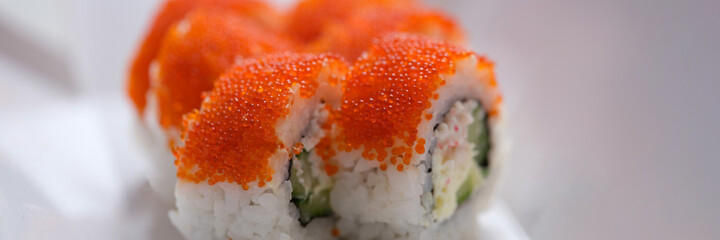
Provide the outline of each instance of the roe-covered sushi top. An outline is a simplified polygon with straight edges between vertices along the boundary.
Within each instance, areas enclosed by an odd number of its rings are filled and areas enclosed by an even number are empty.
[[[149,71],[151,63],[157,55],[164,36],[168,29],[193,9],[199,7],[217,7],[227,9],[245,17],[263,26],[274,29],[278,27],[277,19],[279,14],[271,7],[263,1],[257,0],[235,0],[231,1],[225,0],[168,0],[161,7],[157,13],[150,28],[147,33],[138,52],[133,61],[130,69],[127,89],[128,93],[140,114],[142,114],[146,105],[146,100],[147,92],[150,87]]]
[[[182,115],[200,106],[203,91],[211,90],[214,82],[221,73],[239,59],[277,51],[292,50],[294,47],[292,43],[246,19],[239,16],[231,11],[215,8],[198,8],[190,13],[186,19],[179,22],[170,29],[166,35],[161,49],[156,60],[159,67],[156,73],[151,73],[157,77],[155,91],[157,97],[160,123],[164,127],[174,126],[179,127],[182,121]]]
[[[451,74],[455,72],[455,60],[475,54],[467,50],[450,44],[407,35],[391,35],[376,42],[354,65],[346,80],[338,124],[342,127],[343,131],[340,139],[339,150],[349,151],[364,147],[362,156],[366,159],[379,161],[381,170],[387,169],[388,163],[395,166],[398,171],[402,171],[410,162],[414,152],[418,154],[424,153],[426,140],[422,138],[417,139],[417,126],[424,120],[430,120],[434,116],[426,111],[432,106],[432,101],[440,98],[436,90],[445,85],[446,81],[440,74]],[[492,63],[484,58],[479,58],[478,67],[492,72]],[[494,88],[496,84],[492,74],[488,84]],[[489,106],[490,112],[498,106]]]
[[[413,33],[453,42],[463,42],[464,35],[457,24],[449,17],[440,12],[422,8],[423,7],[408,4],[404,5],[384,6],[369,7],[356,11],[341,23],[328,26],[317,41],[310,46],[313,51],[325,51],[339,53],[351,61],[356,60],[371,44],[373,38],[380,37],[393,32]]]
[[[345,69],[346,65],[342,59],[333,55],[324,55],[283,53],[263,56],[256,59],[247,59],[234,66],[221,76],[203,102],[201,110],[192,112],[185,116],[183,137],[185,145],[175,149],[178,178],[189,181],[199,182],[207,180],[211,184],[218,182],[237,183],[247,190],[251,182],[258,181],[258,186],[263,187],[265,183],[271,181],[274,171],[270,166],[269,159],[278,149],[290,149],[294,146],[284,146],[276,134],[275,125],[279,119],[289,114],[292,95],[297,94],[304,99],[314,96],[319,85],[317,78],[325,67],[332,69]],[[331,85],[338,84],[339,79],[330,76],[328,80]]]
[[[405,5],[409,6],[418,4],[413,0],[304,0],[297,3],[294,7],[288,14],[288,19],[285,31],[295,38],[298,41],[302,43],[309,43],[316,39],[321,33],[323,29],[345,18],[353,12],[371,6],[384,6]]]

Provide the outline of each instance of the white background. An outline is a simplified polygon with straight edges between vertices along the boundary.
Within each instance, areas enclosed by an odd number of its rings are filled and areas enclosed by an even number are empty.
[[[514,1],[435,0],[431,3],[456,14],[470,34],[473,49],[497,61],[497,75],[505,94],[513,149],[501,194],[527,234],[534,239],[720,239],[720,186],[720,85],[720,1],[617,1]],[[151,238],[168,235],[157,230],[170,227],[156,219],[142,175],[143,156],[133,149],[133,113],[123,91],[126,67],[154,9],[156,1],[66,0],[0,0],[0,238],[100,238]],[[66,231],[80,225],[92,231]]]

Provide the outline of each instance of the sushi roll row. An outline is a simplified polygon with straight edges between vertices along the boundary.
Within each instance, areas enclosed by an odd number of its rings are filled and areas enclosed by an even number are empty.
[[[175,150],[178,180],[175,192],[177,207],[170,215],[173,222],[187,239],[464,239],[473,236],[474,216],[490,194],[500,161],[498,149],[502,97],[495,81],[491,62],[465,49],[446,43],[412,35],[389,35],[377,41],[351,66],[336,54],[283,53],[267,55],[239,62],[222,74],[199,108],[184,117],[182,140]]]
[[[159,197],[175,203],[169,217],[186,239],[466,239],[475,237],[475,216],[491,197],[502,161],[502,96],[497,85],[491,61],[462,47],[463,35],[452,19],[411,0],[354,0],[348,1],[304,0],[284,15],[263,2],[243,0],[169,0],[161,9],[132,66],[128,91],[142,118],[141,131],[154,162],[148,177]]]
[[[462,44],[464,39],[462,31],[448,15],[425,7],[413,0],[305,0],[298,3],[286,13],[276,10],[272,5],[260,0],[167,0],[160,8],[130,67],[127,85],[128,93],[142,121],[139,131],[140,138],[151,159],[148,175],[151,185],[159,196],[169,201],[173,201],[172,190],[176,179],[171,150],[179,141],[183,115],[201,106],[203,92],[210,91],[221,73],[243,59],[281,52],[336,53],[353,63],[375,38],[394,32],[412,33]]]

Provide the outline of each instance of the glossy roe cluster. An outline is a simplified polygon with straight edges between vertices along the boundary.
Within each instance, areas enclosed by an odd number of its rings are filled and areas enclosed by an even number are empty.
[[[426,112],[439,97],[435,90],[448,83],[440,74],[453,74],[455,70],[455,60],[474,54],[465,49],[442,42],[406,35],[390,35],[374,43],[366,54],[355,63],[347,78],[338,122],[343,130],[338,149],[346,151],[363,148],[362,156],[366,159],[379,161],[381,170],[385,170],[389,163],[396,166],[398,171],[402,171],[410,162],[414,153],[420,154],[424,153],[426,140],[418,137],[418,125],[424,120],[432,120],[432,115]],[[480,57],[478,67],[492,68],[492,64]]]
[[[160,121],[162,127],[181,126],[183,114],[199,107],[202,99],[202,92],[211,90],[214,82],[221,73],[239,59],[250,57],[277,51],[283,51],[295,49],[292,43],[230,11],[214,8],[199,8],[188,14],[187,18],[172,27],[168,32],[163,42],[157,61],[159,68],[156,85],[154,89],[157,98]]]
[[[250,182],[257,181],[260,188],[272,180],[273,170],[270,164],[270,157],[280,149],[292,150],[293,146],[286,146],[279,140],[275,128],[279,119],[288,115],[292,98],[296,95],[305,98],[313,97],[319,84],[317,78],[326,66],[332,69],[342,69],[346,67],[340,58],[330,55],[295,54],[284,53],[268,55],[255,59],[248,59],[234,66],[222,75],[204,101],[200,111],[195,111],[185,116],[183,136],[185,145],[175,149],[178,178],[193,182],[207,181],[211,184],[218,182],[237,183],[247,190]]]
[[[181,19],[190,11],[198,7],[214,7],[223,8],[235,12],[236,14],[244,16],[256,23],[269,28],[275,29],[279,28],[280,23],[277,21],[279,13],[263,1],[257,0],[167,0],[160,8],[156,14],[152,23],[130,67],[127,85],[127,90],[130,97],[140,114],[142,114],[146,105],[146,96],[150,87],[149,72],[150,65],[157,55],[163,38],[168,29],[175,23]]]
[[[422,8],[418,6],[375,6],[356,11],[344,21],[328,26],[323,32],[319,39],[310,46],[311,50],[318,52],[332,52],[340,54],[350,61],[356,60],[371,44],[373,39],[381,38],[390,33],[411,33],[456,43],[464,42],[464,34],[458,25],[449,17],[440,12]]]
[[[379,6],[397,6],[401,5],[408,6],[417,4],[415,0],[303,0],[296,4],[294,8],[289,12],[287,24],[284,30],[300,42],[305,43],[309,43],[316,39],[321,33],[325,27],[343,19],[352,14],[352,12],[361,10],[366,7]]]

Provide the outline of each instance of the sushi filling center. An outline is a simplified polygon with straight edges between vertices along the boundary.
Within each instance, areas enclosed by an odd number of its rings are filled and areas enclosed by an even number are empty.
[[[436,145],[431,154],[432,164],[432,183],[434,204],[432,210],[432,214],[436,222],[441,222],[452,216],[458,206],[462,203],[483,185],[489,171],[488,153],[490,148],[486,112],[480,105],[478,101],[472,100],[457,101],[445,115],[443,121],[437,125],[433,134],[437,141]]]
[[[292,185],[292,201],[299,210],[299,221],[305,227],[313,218],[327,216],[332,214],[329,198],[332,182],[325,173],[322,167],[322,160],[314,151],[315,146],[325,134],[322,128],[322,124],[326,121],[329,115],[329,111],[325,108],[325,104],[321,103],[313,113],[310,123],[304,131],[300,141],[302,148],[301,152],[293,156],[289,165],[289,179]]]

